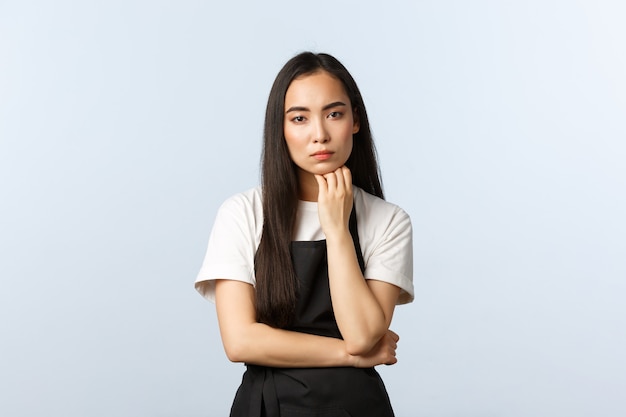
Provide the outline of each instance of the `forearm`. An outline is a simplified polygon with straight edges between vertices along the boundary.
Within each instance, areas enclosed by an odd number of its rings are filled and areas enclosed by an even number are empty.
[[[357,258],[352,237],[347,229],[345,232],[327,236],[328,266],[331,297],[336,321],[346,344],[347,351],[352,354],[361,354],[367,352],[377,343],[387,330],[392,317],[386,317],[384,310],[370,289],[361,271]]]
[[[344,340],[278,329],[257,322],[254,306],[254,290],[250,284],[228,280],[217,280],[216,285],[216,307],[222,340],[227,355],[230,361],[277,367],[323,367],[352,366],[362,358],[356,358],[348,354]],[[384,357],[380,363],[385,363]]]
[[[273,328],[261,323],[251,323],[237,329],[237,332],[222,332],[222,338],[227,355],[231,361],[274,367],[327,367],[354,366],[355,358],[347,353],[345,342],[340,339],[332,338]]]

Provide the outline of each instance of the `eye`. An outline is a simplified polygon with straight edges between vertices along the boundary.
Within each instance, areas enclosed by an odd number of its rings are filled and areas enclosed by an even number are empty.
[[[332,111],[334,112],[330,112],[328,116],[330,118],[337,118],[341,117],[343,113],[342,113],[338,111]]]
[[[300,123],[304,121],[305,120],[304,116],[296,116],[291,119],[293,122]]]

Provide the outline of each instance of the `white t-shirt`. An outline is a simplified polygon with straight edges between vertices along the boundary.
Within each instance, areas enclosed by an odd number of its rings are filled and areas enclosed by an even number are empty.
[[[219,209],[210,237],[204,262],[195,282],[196,289],[209,300],[214,301],[216,279],[230,279],[255,284],[254,265],[254,257],[261,238],[263,221],[262,200],[261,187],[257,187],[235,195],[225,201]],[[390,283],[402,288],[397,304],[403,304],[413,301],[414,293],[412,278],[413,271],[412,254],[412,229],[409,216],[399,207],[368,193],[355,186],[353,190],[359,240],[365,265],[364,277]],[[316,202],[299,201],[293,241],[313,241],[326,239],[319,221]]]

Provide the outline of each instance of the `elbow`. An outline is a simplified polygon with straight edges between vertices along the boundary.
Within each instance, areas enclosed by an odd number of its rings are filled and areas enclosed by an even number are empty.
[[[356,334],[344,336],[345,347],[348,354],[354,356],[359,356],[367,354],[371,352],[386,334],[387,330],[386,326],[381,325],[377,328],[371,328]]]
[[[224,351],[229,361],[234,362],[243,362],[242,357],[240,352],[235,349],[224,347]]]
[[[228,360],[234,363],[248,363],[253,361],[258,357],[259,333],[254,330],[254,325],[250,326],[241,326],[227,331],[223,330],[221,335],[223,347]]]
[[[366,354],[372,351],[376,345],[380,338],[367,338],[365,337],[358,340],[350,339],[344,340],[347,353],[352,356],[361,356]]]
[[[228,360],[234,363],[239,363],[246,362],[246,349],[243,343],[230,342],[228,343],[224,342],[224,350]]]

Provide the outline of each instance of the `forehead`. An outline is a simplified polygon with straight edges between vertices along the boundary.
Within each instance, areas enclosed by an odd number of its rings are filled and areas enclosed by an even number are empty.
[[[339,79],[325,71],[319,71],[314,73],[304,75],[294,79],[289,86],[286,92],[285,101],[285,106],[296,105],[311,106],[318,105],[322,106],[330,102],[337,101],[344,101],[349,102],[348,96],[342,82]]]

